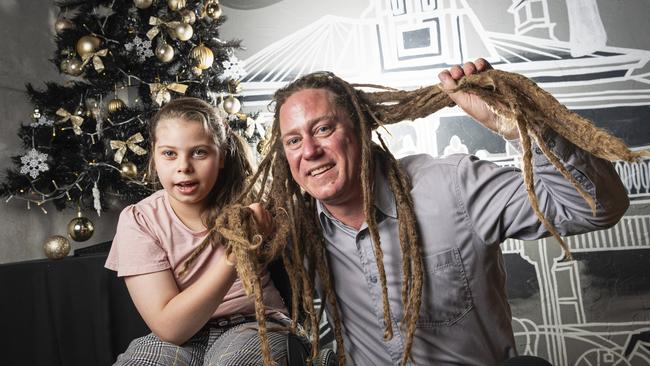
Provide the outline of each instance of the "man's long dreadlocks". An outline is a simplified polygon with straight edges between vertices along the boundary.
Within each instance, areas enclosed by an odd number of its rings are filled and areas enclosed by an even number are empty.
[[[267,152],[243,197],[252,189],[254,183],[262,183],[256,200],[262,200],[275,219],[276,232],[266,244],[262,246],[254,231],[252,219],[243,205],[233,205],[223,210],[215,228],[226,240],[225,245],[235,252],[238,262],[238,273],[248,293],[255,293],[261,337],[266,344],[263,320],[261,289],[256,271],[260,263],[281,256],[289,276],[292,293],[292,332],[297,328],[299,305],[307,319],[305,326],[311,336],[313,361],[318,352],[318,325],[320,320],[313,303],[314,280],[317,273],[323,285],[325,300],[331,311],[340,365],[346,364],[339,311],[325,252],[324,240],[316,215],[315,200],[302,190],[292,177],[284,153],[279,124],[279,111],[286,100],[296,92],[305,89],[327,89],[335,95],[337,104],[350,114],[361,144],[361,178],[364,212],[373,243],[381,284],[385,326],[383,338],[390,339],[393,333],[382,252],[374,212],[373,177],[377,169],[384,169],[395,198],[398,214],[402,261],[402,288],[401,295],[405,310],[402,322],[406,336],[403,364],[409,359],[421,302],[423,279],[418,228],[414,212],[409,179],[381,139],[379,145],[371,140],[371,131],[382,125],[426,116],[453,103],[438,84],[408,92],[372,85],[352,85],[330,73],[321,72],[303,76],[275,93],[275,115]],[[542,139],[545,129],[550,128],[584,150],[607,160],[635,160],[644,153],[631,152],[622,141],[570,111],[532,81],[520,75],[497,70],[491,70],[463,78],[456,89],[479,95],[502,120],[501,131],[518,128],[523,150],[522,164],[524,181],[532,207],[547,229],[562,245],[567,259],[572,258],[568,248],[557,231],[540,210],[533,188],[531,148],[533,139],[549,160],[580,193],[590,207],[595,211],[595,202],[574,179]],[[273,364],[267,348],[263,348],[265,366]],[[379,89],[375,92],[363,92],[358,87]],[[374,163],[376,159],[382,161],[381,165]]]

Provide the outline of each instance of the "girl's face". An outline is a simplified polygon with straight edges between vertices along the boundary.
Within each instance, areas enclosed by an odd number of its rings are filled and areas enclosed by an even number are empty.
[[[222,154],[210,135],[205,131],[202,123],[175,118],[160,120],[155,130],[156,138],[154,145],[154,164],[159,181],[168,194],[173,209],[178,213],[192,210],[196,213],[200,213],[205,206],[204,201],[214,187],[224,163]]]

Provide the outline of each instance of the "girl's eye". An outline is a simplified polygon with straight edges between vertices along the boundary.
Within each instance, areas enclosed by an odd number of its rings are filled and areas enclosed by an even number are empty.
[[[199,149],[194,151],[194,156],[199,157],[203,157],[207,155],[209,153],[205,150]]]
[[[176,155],[175,152],[168,150],[164,150],[166,151],[162,151],[162,155],[165,157],[170,158],[175,156]]]

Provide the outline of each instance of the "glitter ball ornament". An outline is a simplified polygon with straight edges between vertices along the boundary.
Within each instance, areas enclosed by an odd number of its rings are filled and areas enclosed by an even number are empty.
[[[60,259],[65,257],[69,254],[70,250],[70,243],[67,238],[59,235],[55,235],[47,238],[43,245],[43,249],[46,256],[51,259]]]
[[[220,6],[217,2],[209,2],[205,7],[205,14],[211,18],[216,19],[220,17],[222,13],[222,10]]]
[[[120,166],[120,172],[122,177],[126,179],[133,179],[137,177],[138,171],[137,167],[134,163],[127,161],[123,161]]]
[[[66,73],[73,76],[77,76],[81,74],[83,70],[82,62],[78,59],[74,58],[68,61],[66,70],[67,69]]]
[[[68,235],[74,240],[78,242],[82,242],[87,240],[93,236],[94,230],[94,225],[92,221],[78,213],[78,216],[72,219],[68,224]]]

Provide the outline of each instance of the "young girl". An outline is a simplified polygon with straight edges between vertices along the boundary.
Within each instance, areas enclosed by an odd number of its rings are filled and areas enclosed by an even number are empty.
[[[208,103],[195,98],[179,98],[163,106],[150,122],[150,173],[154,172],[162,189],[136,204],[128,206],[122,211],[106,267],[123,276],[133,302],[152,333],[132,341],[125,353],[119,356],[115,365],[204,365],[262,365],[262,359],[257,332],[253,297],[246,297],[231,258],[227,258],[223,245],[209,245],[194,258],[190,267],[183,266],[191,254],[207,237],[221,208],[238,195],[252,169],[245,150],[245,143],[233,132]],[[267,317],[281,319],[287,313],[282,300],[266,271],[262,274],[263,296]],[[268,335],[273,358],[281,364],[286,356],[284,334],[271,331]],[[261,231],[270,227],[270,218],[258,203],[250,206]]]

